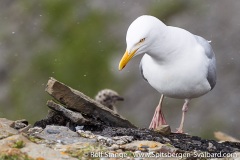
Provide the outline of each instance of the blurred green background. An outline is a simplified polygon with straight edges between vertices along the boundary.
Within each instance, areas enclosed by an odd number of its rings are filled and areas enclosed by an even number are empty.
[[[48,78],[52,76],[92,97],[101,89],[105,87],[120,91],[124,83],[120,84],[120,81],[111,72],[110,60],[118,51],[123,52],[124,50],[125,41],[117,37],[119,33],[114,35],[114,28],[110,27],[115,23],[121,19],[120,14],[111,10],[94,7],[94,1],[70,1],[58,0],[50,1],[44,0],[42,1],[2,1],[2,8],[6,8],[4,13],[2,10],[1,21],[5,30],[1,30],[1,45],[8,46],[10,49],[0,53],[5,56],[8,67],[13,67],[11,73],[6,73],[9,79],[9,91],[8,95],[1,105],[4,109],[4,114],[2,111],[1,116],[6,116],[13,119],[26,118],[32,122],[43,117],[47,109],[44,105],[48,95],[43,91]],[[163,12],[156,13],[164,18],[168,16],[173,10],[162,10]],[[173,9],[179,4],[170,5],[164,0],[164,5],[158,7],[173,7]]]
[[[97,9],[91,9],[88,5],[86,1],[46,1],[7,1],[3,3],[7,9],[1,16],[2,25],[3,23],[6,30],[1,32],[1,37],[2,45],[6,45],[11,48],[7,53],[0,53],[5,55],[9,67],[13,67],[12,72],[7,74],[10,81],[8,82],[10,89],[8,95],[1,105],[4,109],[4,114],[2,111],[1,116],[6,116],[15,119],[24,117],[32,122],[43,117],[46,113],[47,108],[43,106],[48,96],[44,91],[45,85],[49,77],[53,76],[59,80],[91,96],[92,96],[104,86],[108,85],[111,88],[120,88],[113,82],[117,80],[110,74],[109,60],[114,51],[117,47],[113,36],[108,33],[108,26],[115,21],[114,15],[110,15]],[[9,25],[15,25],[10,31]]]
[[[221,34],[216,34],[216,30],[222,31],[228,27],[220,24],[226,24],[225,20],[231,19],[225,15],[230,13],[221,13],[221,7],[226,6],[224,1],[218,4],[213,0],[209,5],[207,0],[203,1],[151,0],[146,2],[142,0],[138,1],[83,0],[79,1],[75,0],[69,1],[59,0],[47,1],[49,0],[35,1],[2,0],[0,4],[0,98],[0,117],[5,117],[11,119],[20,119],[24,118],[33,123],[37,120],[42,119],[46,115],[48,108],[44,105],[49,97],[44,91],[45,86],[49,77],[53,77],[93,98],[99,90],[106,88],[110,88],[117,91],[127,99],[124,103],[120,104],[120,113],[136,124],[142,127],[147,127],[150,121],[157,103],[160,95],[145,83],[139,74],[138,69],[139,57],[130,64],[125,71],[119,72],[117,68],[120,59],[125,50],[125,34],[130,23],[139,16],[145,14],[150,14],[159,18],[165,23],[185,28],[210,40],[216,41],[213,45],[215,51],[222,52],[217,55],[218,63],[222,62],[220,57],[225,58],[225,66],[220,66],[220,77],[226,77],[229,69],[238,69],[237,56],[234,51],[230,58],[224,56],[221,44],[225,42]],[[221,88],[227,80],[221,80],[218,89],[207,98],[199,101],[197,100],[191,104],[199,107],[194,107],[193,111],[189,110],[189,119],[195,119],[194,124],[187,123],[186,126],[191,133],[208,137],[212,137],[213,131],[220,130],[232,133],[236,136],[235,131],[240,131],[239,128],[231,128],[232,125],[236,125],[239,119],[232,119],[226,118],[234,114],[229,111],[226,117],[225,110],[221,112],[209,111],[216,113],[204,118],[207,108],[198,110],[201,106],[217,106],[222,105],[225,109],[225,105],[232,106],[233,113],[239,113],[239,102],[239,98],[231,99],[229,103],[223,103],[218,99],[224,99],[220,93],[225,90]],[[163,110],[168,114],[167,118],[174,127],[177,126],[180,120],[182,102],[167,99],[165,105],[169,105]],[[227,4],[230,10],[237,11],[240,4],[236,2]],[[174,106],[180,105],[177,112],[173,112]],[[146,98],[146,96],[155,98],[147,98],[144,102],[139,100]],[[235,28],[233,34],[240,30]],[[234,95],[240,93],[238,88]],[[140,93],[136,88],[141,88]],[[207,120],[201,122],[201,118]],[[139,116],[133,116],[134,113]],[[204,125],[205,122],[210,125]]]

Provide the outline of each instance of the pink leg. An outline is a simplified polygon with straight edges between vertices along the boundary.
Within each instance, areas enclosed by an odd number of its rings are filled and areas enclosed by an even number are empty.
[[[167,124],[161,109],[163,100],[164,99],[164,95],[162,94],[158,105],[155,111],[154,115],[150,124],[149,129],[156,129],[158,126],[165,125]]]
[[[179,128],[177,128],[177,132],[175,133],[183,133],[183,127],[184,123],[185,113],[187,112],[188,108],[188,104],[190,100],[191,99],[185,99],[185,102],[182,108],[182,117],[181,122]]]

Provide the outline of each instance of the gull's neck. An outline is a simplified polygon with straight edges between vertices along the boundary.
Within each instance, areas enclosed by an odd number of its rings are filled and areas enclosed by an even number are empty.
[[[181,56],[178,54],[180,49],[181,51],[187,43],[185,42],[188,41],[192,37],[191,33],[190,33],[185,30],[178,28],[169,26],[165,26],[158,29],[162,31],[160,32],[155,32],[156,34],[154,42],[152,43],[150,48],[152,48],[146,53],[148,54],[155,60],[165,62],[171,61],[177,58],[177,56]]]

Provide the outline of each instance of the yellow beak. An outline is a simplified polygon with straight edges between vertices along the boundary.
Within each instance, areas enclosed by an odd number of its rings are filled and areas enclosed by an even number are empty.
[[[131,51],[129,55],[129,53],[126,49],[126,51],[123,56],[119,64],[119,70],[122,70],[127,64],[135,54],[138,49],[134,50],[132,53]]]

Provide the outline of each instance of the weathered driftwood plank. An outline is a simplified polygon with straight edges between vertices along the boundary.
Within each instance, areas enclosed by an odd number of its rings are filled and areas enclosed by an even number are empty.
[[[134,128],[136,127],[127,120],[113,111],[104,106],[97,102],[80,92],[60,82],[53,78],[50,78],[48,82],[45,90],[54,98],[61,103],[66,107],[69,109],[91,116],[100,120],[107,125],[110,126],[119,127]]]

